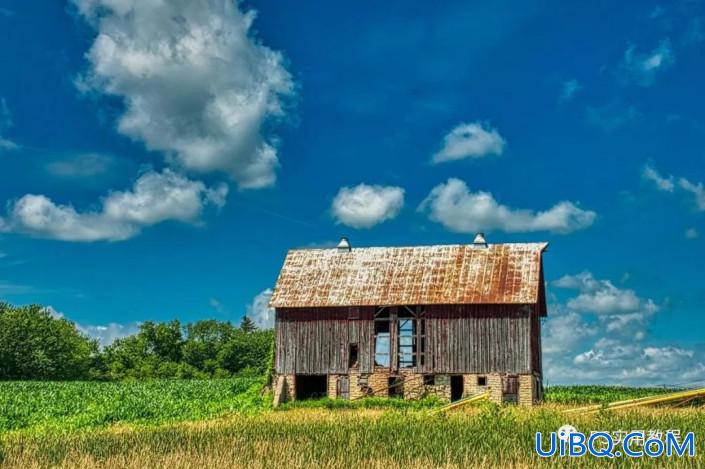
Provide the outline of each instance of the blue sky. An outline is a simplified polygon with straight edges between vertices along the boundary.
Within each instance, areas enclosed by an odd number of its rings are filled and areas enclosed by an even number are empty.
[[[545,263],[551,309],[543,330],[546,373],[550,382],[681,382],[705,377],[705,292],[701,285],[705,230],[705,93],[705,5],[701,2],[448,2],[432,6],[424,2],[305,2],[265,1],[234,4],[223,0],[140,2],[133,0],[74,0],[63,2],[5,2],[0,9],[0,182],[0,297],[12,303],[44,303],[105,340],[132,331],[140,320],[219,318],[237,321],[248,311],[264,325],[272,318],[264,305],[288,248],[327,245],[347,234],[354,246],[465,243],[481,229],[491,242],[550,241]]]

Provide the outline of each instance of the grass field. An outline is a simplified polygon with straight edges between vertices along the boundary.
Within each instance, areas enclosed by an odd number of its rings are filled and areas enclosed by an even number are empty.
[[[565,418],[559,413],[569,402],[579,404],[601,401],[606,392],[613,398],[636,397],[654,390],[600,388],[553,388],[547,395],[548,404],[537,408],[502,407],[489,404],[447,415],[431,415],[427,409],[438,404],[433,401],[411,402],[377,399],[352,403],[328,400],[291,404],[272,411],[256,377],[217,381],[156,381],[136,383],[0,383],[0,466],[12,468],[51,467],[275,467],[385,467],[526,467],[569,464],[597,468],[606,462],[595,458],[541,460],[533,453],[535,431],[550,432],[568,422],[587,434],[593,430],[619,431],[676,429],[696,432],[696,451],[699,436],[705,434],[705,414],[701,408],[663,408],[601,413]],[[698,455],[695,459],[669,461],[680,467],[705,467],[705,459]],[[619,461],[646,467],[662,467],[665,461],[648,459]],[[570,389],[576,394],[571,402]]]

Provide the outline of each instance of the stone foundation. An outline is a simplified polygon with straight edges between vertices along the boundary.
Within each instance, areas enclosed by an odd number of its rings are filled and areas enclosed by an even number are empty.
[[[327,396],[333,399],[338,398],[338,381],[341,376],[347,376],[349,380],[349,399],[356,400],[366,396],[389,397],[389,378],[394,376],[404,378],[402,390],[404,399],[418,399],[428,396],[435,396],[443,400],[450,401],[451,397],[451,375],[446,374],[426,375],[405,370],[393,375],[386,369],[378,369],[371,373],[361,373],[353,371],[347,375],[332,374],[327,376]],[[489,391],[491,402],[501,403],[504,401],[502,391],[502,381],[505,374],[495,373],[463,374],[463,398]],[[519,374],[518,380],[517,405],[530,406],[539,402],[539,391],[540,383],[537,375],[531,374]],[[274,382],[274,405],[294,399],[296,395],[295,382],[295,375],[277,375]]]
[[[296,395],[295,386],[295,375],[288,374],[290,375],[276,375],[274,382],[274,405],[275,407],[284,402],[295,400]]]

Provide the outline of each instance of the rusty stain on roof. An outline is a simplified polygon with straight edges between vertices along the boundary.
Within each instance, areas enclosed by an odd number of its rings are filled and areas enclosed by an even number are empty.
[[[350,252],[333,249],[306,249],[290,250],[287,255],[270,302],[270,307],[308,307],[437,304],[529,304],[538,302],[541,262],[541,256],[548,243],[518,243],[514,244],[490,244],[487,248],[470,245],[445,245],[406,247],[383,247],[353,248]]]

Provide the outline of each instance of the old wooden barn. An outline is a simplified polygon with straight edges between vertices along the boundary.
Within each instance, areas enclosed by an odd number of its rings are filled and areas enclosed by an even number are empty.
[[[275,404],[287,400],[326,396],[353,400],[368,395],[416,398],[432,393],[450,401],[488,390],[492,400],[530,405],[542,399],[542,372],[540,319],[547,315],[541,259],[547,243],[489,244],[480,233],[472,244],[401,247],[351,247],[345,237],[336,249],[296,249],[288,252],[270,303],[276,313]]]

